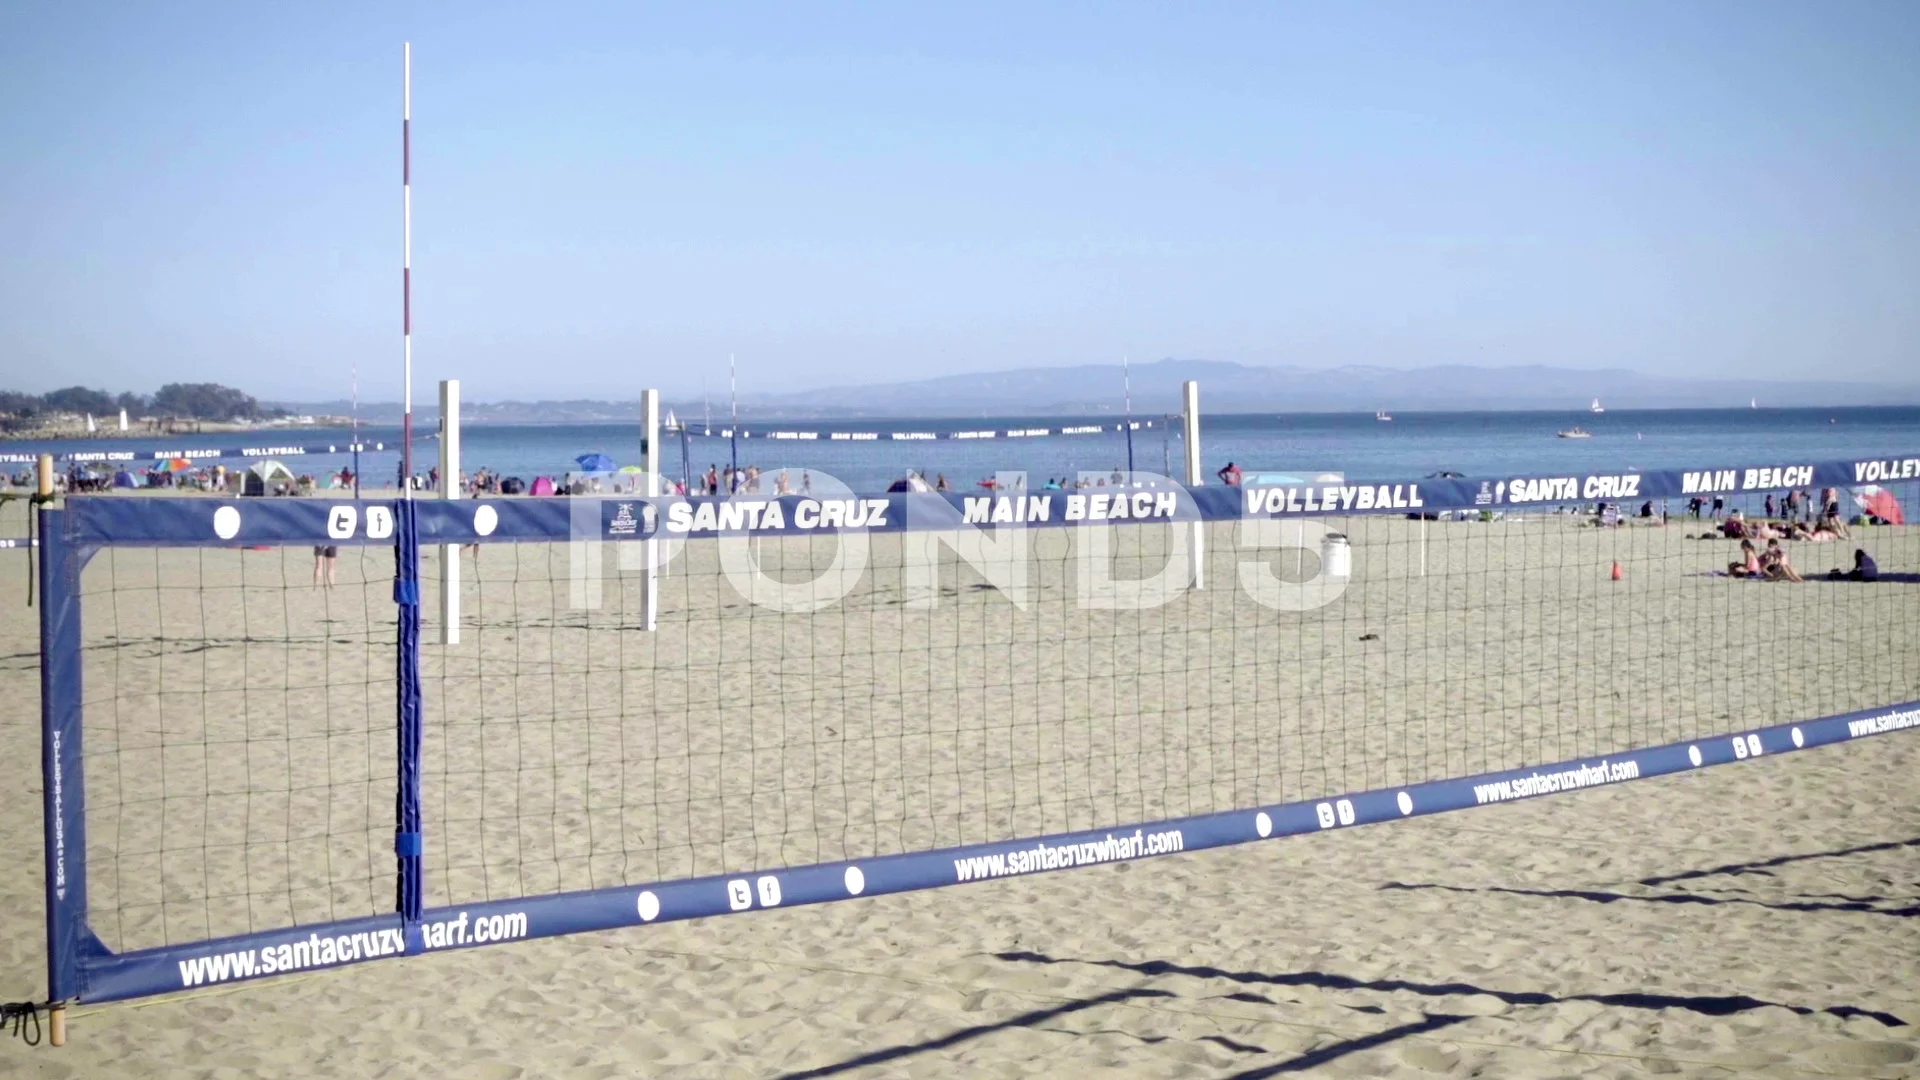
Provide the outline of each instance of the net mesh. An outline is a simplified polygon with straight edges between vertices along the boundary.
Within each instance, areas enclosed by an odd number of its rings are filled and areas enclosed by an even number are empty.
[[[82,572],[83,736],[90,920],[96,935],[117,951],[376,913],[392,906],[396,640],[391,549],[339,548],[333,588],[314,581],[312,549],[107,548]]]
[[[1598,526],[1590,515],[1510,513],[1492,520],[1324,519],[1350,542],[1352,577],[1303,611],[1260,602],[1260,583],[1322,581],[1318,531],[1304,547],[1262,548],[1240,523],[1205,524],[1204,589],[1168,589],[1136,608],[1114,607],[1112,594],[1184,568],[1183,524],[1030,529],[974,566],[942,544],[929,574],[925,534],[870,534],[860,566],[837,561],[843,540],[830,534],[687,542],[657,581],[657,629],[646,631],[642,544],[499,543],[423,551],[425,730],[422,770],[430,906],[816,863],[1265,805],[1586,757],[1920,698],[1920,677],[1902,630],[1920,616],[1920,589],[1897,572],[1920,564],[1920,535],[1905,527],[1855,527],[1849,540],[1786,543],[1802,585],[1727,577],[1738,548],[1676,508],[1675,516]],[[117,950],[388,911],[392,903],[395,624],[390,549],[341,547],[335,588],[313,587],[311,550],[111,549],[85,570],[87,819],[94,928]],[[436,645],[438,560],[461,559],[462,641]],[[1858,548],[1892,574],[1877,584],[1828,579]],[[750,602],[740,568],[751,563],[786,603]]]

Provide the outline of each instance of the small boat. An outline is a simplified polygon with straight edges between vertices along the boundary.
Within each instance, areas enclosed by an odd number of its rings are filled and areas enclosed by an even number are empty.
[[[1606,412],[1597,396],[1592,401],[1590,408],[1591,413],[1599,414]]]
[[[1575,426],[1575,427],[1557,432],[1558,437],[1564,439],[1585,439],[1591,437],[1591,433],[1582,428]]]
[[[1757,410],[1758,406],[1757,403],[1757,399],[1750,398],[1750,408]]]
[[[1390,422],[1394,418],[1384,410],[1378,410],[1375,415],[1375,420],[1383,422]]]

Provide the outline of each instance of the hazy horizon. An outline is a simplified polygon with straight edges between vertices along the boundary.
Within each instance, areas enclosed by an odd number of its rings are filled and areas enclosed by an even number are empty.
[[[1007,369],[1179,356],[1306,368],[1541,365],[1713,379],[1911,381],[1920,329],[1920,209],[1910,181],[1920,167],[1920,7],[1888,1],[1841,6],[1623,3],[1591,6],[1374,4],[1357,7],[976,6],[963,9],[424,6],[401,9],[27,5],[0,12],[0,125],[11,167],[0,171],[0,380],[34,392],[77,383],[146,392],[164,382],[219,382],[277,401],[346,399],[356,370],[362,399],[400,396],[400,43],[413,42],[415,394],[458,376],[472,400],[623,398],[655,385],[678,399],[725,391],[730,352],[746,385],[766,394]]]

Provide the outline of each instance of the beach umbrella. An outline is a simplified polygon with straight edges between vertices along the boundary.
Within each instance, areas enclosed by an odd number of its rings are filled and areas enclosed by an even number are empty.
[[[645,472],[644,468],[634,465],[620,467],[617,471],[622,474],[642,474]]]
[[[610,457],[602,453],[589,453],[578,456],[575,460],[582,472],[612,472],[616,467],[616,462]]]
[[[1893,492],[1877,485],[1866,485],[1849,489],[1852,496],[1865,513],[1893,525],[1904,525],[1903,510]]]
[[[176,457],[165,462],[163,466],[164,471],[173,472],[177,472],[184,471],[191,468],[191,463],[188,459]]]

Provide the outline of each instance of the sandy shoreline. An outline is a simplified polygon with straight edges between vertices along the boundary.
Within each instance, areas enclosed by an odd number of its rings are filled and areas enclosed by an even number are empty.
[[[832,1067],[847,1075],[1251,1075],[1292,1061],[1339,1075],[1642,1073],[1902,1075],[1920,1048],[1920,820],[1919,745],[1901,734],[1771,761],[1372,829],[895,897],[388,962],[79,1016],[67,1051],[0,1050],[27,1075],[88,1075],[114,1061],[141,1074],[773,1075]],[[1342,523],[1355,542],[1355,581],[1332,606],[1273,613],[1235,589],[1231,533],[1215,529],[1208,589],[1143,612],[1084,611],[1065,532],[1036,536],[1035,606],[1021,612],[968,571],[949,571],[934,611],[909,610],[897,571],[875,571],[829,614],[791,615],[744,607],[707,550],[692,550],[664,585],[660,633],[631,632],[637,577],[609,560],[601,610],[569,611],[564,546],[487,547],[468,589],[466,641],[427,649],[432,903],[454,903],[1138,821],[1570,758],[1919,697],[1914,586],[1757,585],[1704,576],[1729,549],[1670,529],[1578,530],[1567,521],[1419,524],[1372,517]],[[304,551],[113,552],[88,573],[89,652],[88,777],[96,929],[121,948],[362,913],[390,902],[391,611],[386,552],[343,552],[340,589],[312,593]],[[26,843],[1,883],[0,996],[41,992],[38,842]],[[23,688],[37,683],[22,552],[0,552],[6,669]],[[22,838],[39,836],[37,754],[14,754],[4,764],[5,822]],[[1889,569],[1915,566],[1915,532],[1878,529],[1864,541]],[[37,699],[21,692],[0,713],[17,746],[37,746]],[[831,554],[814,540],[766,543],[775,577]],[[1159,531],[1120,538],[1120,577],[1157,558]],[[1841,564],[1852,546],[1794,546],[1803,572]],[[897,567],[901,555],[878,538],[875,562]]]

